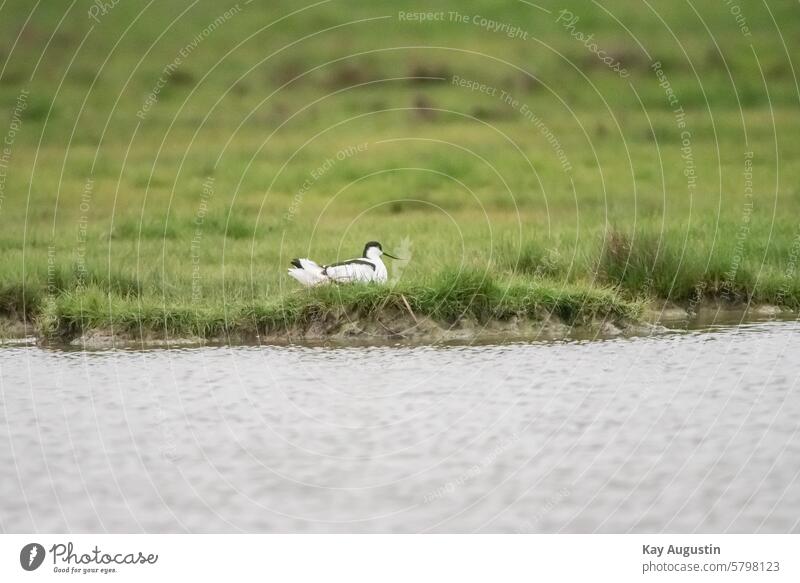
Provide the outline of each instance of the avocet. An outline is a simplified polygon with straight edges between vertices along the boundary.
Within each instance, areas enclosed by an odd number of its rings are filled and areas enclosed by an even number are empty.
[[[385,283],[388,278],[387,270],[381,258],[382,255],[394,259],[398,258],[382,250],[381,243],[374,241],[370,241],[365,245],[362,257],[327,265],[320,265],[309,258],[296,258],[291,261],[292,268],[288,270],[289,275],[306,287],[311,287],[332,282],[341,283],[357,282],[361,283],[374,282]]]

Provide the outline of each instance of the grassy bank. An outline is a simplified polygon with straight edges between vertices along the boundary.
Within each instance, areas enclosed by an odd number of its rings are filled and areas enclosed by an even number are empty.
[[[710,300],[800,308],[800,152],[796,55],[800,26],[795,2],[742,7],[747,30],[723,2],[677,3],[649,8],[634,0],[619,0],[604,7],[586,0],[566,6],[576,20],[560,18],[564,3],[447,2],[430,10],[456,11],[468,19],[417,22],[399,16],[418,8],[390,2],[327,2],[302,10],[295,3],[121,2],[102,15],[88,16],[88,5],[7,1],[0,10],[0,136],[3,141],[0,193],[0,316],[32,321],[43,335],[64,339],[90,328],[215,338],[229,331],[268,333],[295,332],[338,314],[368,320],[403,310],[447,325],[459,320],[541,319],[550,312],[567,322],[632,318],[643,302],[694,305]],[[410,261],[390,266],[391,286],[300,291],[284,272],[290,258],[307,255],[328,263],[357,255],[369,239]],[[586,35],[625,69],[626,77],[602,62],[577,34]],[[515,38],[474,21],[474,16],[519,27],[526,34]]]
[[[302,338],[310,333],[320,337],[341,330],[344,325],[365,325],[379,323],[402,315],[413,329],[421,317],[446,326],[460,325],[467,322],[480,326],[516,319],[539,321],[552,317],[571,325],[580,325],[603,320],[614,322],[633,322],[641,312],[641,304],[622,300],[610,290],[590,289],[580,286],[531,285],[521,280],[496,281],[487,273],[463,272],[442,273],[423,284],[332,286],[290,293],[270,301],[249,302],[238,300],[197,304],[151,297],[113,296],[97,287],[45,297],[37,306],[33,316],[35,331],[45,339],[66,342],[93,330],[119,334],[124,337],[211,338],[253,338],[258,336]],[[387,328],[379,335],[390,336],[400,331]]]

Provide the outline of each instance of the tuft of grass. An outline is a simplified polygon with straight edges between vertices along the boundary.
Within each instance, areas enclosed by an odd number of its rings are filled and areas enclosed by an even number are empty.
[[[24,283],[16,281],[10,281],[8,282],[0,282],[0,315],[6,316],[15,319],[31,318],[40,311],[42,302],[42,294],[39,288],[35,286],[28,286],[26,287]]]
[[[453,322],[463,317],[472,317],[480,321],[485,321],[494,316],[503,300],[503,289],[495,282],[491,274],[477,270],[468,269],[458,271],[448,270],[431,279],[428,285],[415,289],[411,301],[412,308],[434,319]]]
[[[501,247],[499,264],[513,272],[539,278],[557,279],[566,276],[568,268],[559,249],[554,246],[546,246],[537,241],[525,241],[519,247],[506,243]]]
[[[692,232],[672,228],[658,234],[643,230],[630,235],[615,230],[608,234],[598,259],[597,273],[601,280],[632,296],[665,298],[678,302],[695,302],[707,299],[734,302],[770,302],[792,307],[798,305],[798,279],[791,268],[792,262],[781,270],[781,250],[763,245],[769,238],[768,233],[747,232],[748,238],[736,237],[742,230],[734,225],[721,225],[715,239],[694,237]],[[791,257],[790,251],[784,257]]]

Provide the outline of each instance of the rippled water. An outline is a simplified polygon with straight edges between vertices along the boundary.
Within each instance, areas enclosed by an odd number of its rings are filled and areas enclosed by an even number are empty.
[[[524,532],[797,531],[800,514],[800,395],[800,325],[791,322],[740,326],[699,333],[677,333],[648,338],[491,346],[338,348],[252,347],[136,351],[64,352],[25,347],[0,349],[0,468],[0,528],[4,531],[282,531],[481,531]]]

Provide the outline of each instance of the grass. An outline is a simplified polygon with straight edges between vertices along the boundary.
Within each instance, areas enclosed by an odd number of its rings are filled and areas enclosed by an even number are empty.
[[[212,337],[232,330],[266,331],[301,327],[336,312],[372,316],[398,307],[401,295],[417,313],[445,322],[556,314],[572,322],[599,316],[632,317],[645,301],[691,303],[707,299],[800,307],[800,180],[797,70],[787,55],[797,54],[800,25],[795,2],[742,7],[751,35],[745,36],[728,8],[716,2],[676,3],[650,10],[633,0],[571,2],[577,29],[592,37],[631,73],[625,80],[607,68],[557,21],[562,4],[476,1],[445,4],[442,9],[519,25],[530,39],[513,39],[468,22],[411,23],[399,20],[398,11],[416,9],[385,0],[359,5],[325,3],[265,27],[300,6],[278,1],[263,9],[239,2],[239,10],[186,51],[188,45],[235,2],[120,2],[95,23],[81,7],[8,0],[0,12],[0,140],[12,138],[7,150],[0,149],[0,314],[34,321],[43,334],[67,338],[89,327]],[[331,262],[357,255],[366,240],[380,240],[387,249],[410,259],[401,271],[390,266],[392,286],[300,291],[285,272],[289,259],[300,254]],[[651,64],[659,61],[685,117],[678,118]],[[145,100],[183,49],[184,55],[144,114]],[[490,89],[477,92],[457,83],[456,75]]]
[[[294,291],[274,300],[255,303],[233,301],[214,305],[206,303],[200,306],[173,301],[160,302],[151,297],[146,298],[111,296],[103,289],[92,287],[76,293],[69,292],[46,298],[37,309],[38,333],[52,339],[71,339],[88,330],[101,329],[132,335],[147,335],[155,330],[169,337],[223,338],[229,335],[278,335],[289,332],[300,333],[312,323],[346,319],[372,320],[389,312],[403,312],[409,308],[415,316],[425,316],[446,324],[453,324],[468,319],[484,324],[493,320],[507,320],[513,317],[536,319],[552,314],[571,324],[587,323],[595,319],[632,320],[640,314],[641,305],[621,299],[610,290],[581,287],[530,286],[520,282],[501,284],[485,273],[467,271],[443,273],[431,278],[428,284],[330,286],[307,291]]]

